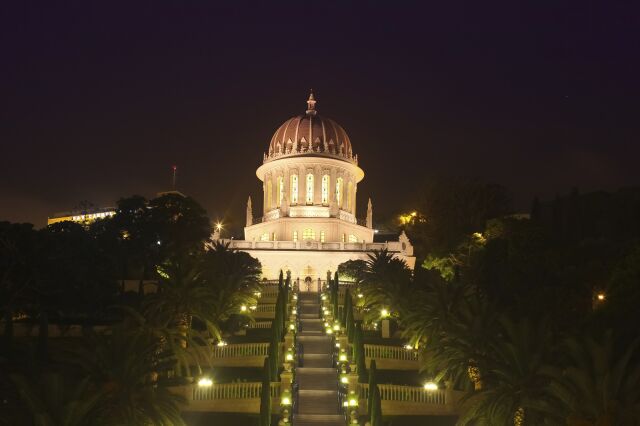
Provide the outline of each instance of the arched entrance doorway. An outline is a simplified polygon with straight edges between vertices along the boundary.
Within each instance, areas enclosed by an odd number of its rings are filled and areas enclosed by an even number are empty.
[[[302,270],[302,278],[300,281],[300,291],[307,292],[317,292],[320,290],[318,287],[316,270],[309,264]]]
[[[314,291],[313,279],[309,276],[308,276],[304,279],[303,283],[303,287],[302,291],[309,292]]]

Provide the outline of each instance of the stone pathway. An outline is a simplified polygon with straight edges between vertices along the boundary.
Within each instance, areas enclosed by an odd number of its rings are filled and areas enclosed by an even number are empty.
[[[300,328],[297,339],[303,350],[302,365],[296,368],[296,382],[298,386],[298,413],[294,415],[293,426],[315,426],[319,425],[336,426],[344,426],[344,418],[340,411],[337,388],[338,378],[336,369],[332,365],[332,356],[333,350],[331,337],[326,335],[320,313],[320,306],[318,293],[308,293],[300,292],[299,297],[298,315],[300,322]]]

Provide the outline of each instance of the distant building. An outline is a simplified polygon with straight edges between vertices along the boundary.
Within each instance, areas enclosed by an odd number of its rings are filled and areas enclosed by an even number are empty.
[[[65,212],[56,213],[52,216],[47,218],[47,225],[51,225],[60,222],[69,221],[85,225],[89,224],[96,220],[114,216],[116,212],[114,207],[108,207],[104,208],[94,208]]]
[[[341,263],[350,260],[365,259],[375,250],[386,249],[413,269],[415,264],[412,245],[404,232],[393,240],[374,242],[372,203],[368,202],[366,217],[359,219],[356,215],[357,184],[364,178],[364,172],[358,165],[358,157],[353,153],[350,139],[344,129],[333,120],[318,115],[315,106],[316,102],[312,93],[308,99],[306,112],[284,122],[273,135],[261,166],[257,170],[256,175],[263,183],[263,214],[257,218],[253,217],[252,199],[248,200],[243,240],[226,240],[232,247],[246,252],[260,260],[265,278],[276,278],[281,270],[292,273],[292,278],[315,284],[334,272]],[[220,238],[216,231],[213,239]]]

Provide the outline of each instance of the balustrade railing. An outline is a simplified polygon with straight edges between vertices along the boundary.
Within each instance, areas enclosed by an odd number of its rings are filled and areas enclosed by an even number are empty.
[[[444,405],[447,403],[446,398],[446,391],[442,389],[436,390],[426,390],[422,387],[407,386],[386,384],[378,384],[381,400],[386,401],[391,401],[410,402],[424,404]],[[359,399],[367,399],[369,392],[369,385],[364,383],[359,385]]]
[[[238,383],[230,383],[214,384],[208,387],[193,386],[192,391],[192,400],[199,401],[226,399],[257,399],[261,398],[262,382],[240,382]],[[270,385],[270,393],[272,398],[278,398],[280,391],[280,382],[272,382]]]
[[[249,323],[247,328],[252,329],[267,329],[271,328],[272,322],[273,321],[259,321],[255,322]]]
[[[275,312],[275,304],[258,304],[256,307],[255,312]]]
[[[239,357],[258,356],[268,356],[269,343],[247,343],[245,344],[230,344],[223,346],[215,346],[213,349],[213,357],[216,358]]]
[[[268,298],[270,299],[277,298],[279,291],[277,284],[275,285],[263,285],[262,289],[260,293],[260,298],[264,299]]]
[[[365,344],[364,346],[366,358],[381,359],[389,359],[407,361],[418,361],[418,353],[414,350],[409,350],[403,347],[395,346],[381,345]]]

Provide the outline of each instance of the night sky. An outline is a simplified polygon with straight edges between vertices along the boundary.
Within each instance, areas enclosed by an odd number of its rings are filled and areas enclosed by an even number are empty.
[[[284,120],[305,111],[309,87],[315,90],[319,113],[334,119],[347,130],[366,176],[358,189],[359,216],[364,216],[367,197],[373,197],[374,219],[411,206],[421,181],[433,175],[473,177],[506,185],[513,193],[517,208],[527,209],[534,194],[547,199],[578,186],[582,192],[639,184],[640,15],[630,4],[586,1],[578,2],[502,2],[324,2],[320,1],[276,2],[81,2],[11,2],[0,7],[0,220],[27,221],[42,227],[51,213],[73,209],[84,199],[101,206],[113,205],[119,197],[134,194],[152,197],[156,192],[170,189],[170,166],[178,165],[178,189],[201,202],[212,218],[235,218],[235,226],[243,226],[246,198],[251,193],[255,205],[261,205],[261,185],[255,174],[274,131]]]

